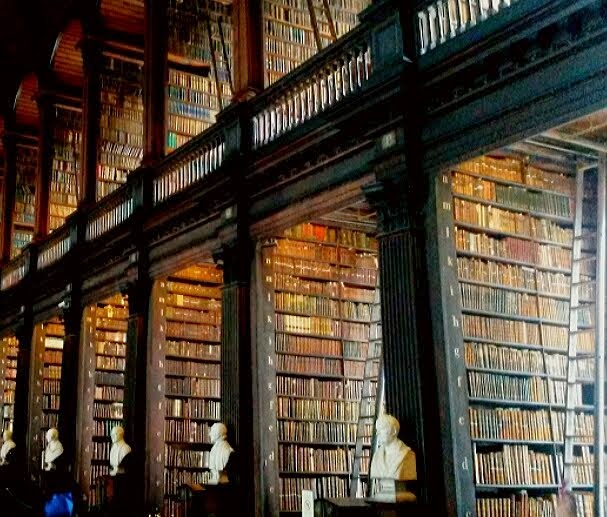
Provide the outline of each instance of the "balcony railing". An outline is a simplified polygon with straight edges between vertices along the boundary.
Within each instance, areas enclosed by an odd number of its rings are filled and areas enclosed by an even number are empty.
[[[123,223],[133,214],[134,202],[131,191],[127,186],[123,186],[108,196],[101,200],[97,206],[92,210],[87,219],[85,238],[87,242],[97,238]]]
[[[372,73],[370,45],[371,34],[365,26],[358,26],[345,37],[322,51],[276,83],[253,100],[252,135],[252,148],[256,149],[271,142],[295,128],[316,117],[320,114],[362,88],[369,79]]]
[[[3,268],[0,281],[0,290],[6,290],[23,280],[28,272],[29,268],[29,253],[23,253],[12,260]]]
[[[70,234],[70,225],[65,225],[51,234],[48,240],[40,245],[37,260],[37,269],[41,270],[56,262],[66,255],[70,251],[72,242]]]
[[[176,193],[197,182],[217,170],[223,163],[225,147],[225,136],[223,132],[223,127],[216,125],[206,131],[165,159],[158,168],[158,174],[153,181],[153,205],[160,203]]]
[[[426,3],[417,12],[418,38],[418,49],[420,56],[425,54],[504,10],[510,8],[518,0],[434,0]]]

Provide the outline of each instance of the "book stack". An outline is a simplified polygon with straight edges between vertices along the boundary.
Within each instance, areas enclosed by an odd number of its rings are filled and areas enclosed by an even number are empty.
[[[0,385],[1,403],[2,412],[0,414],[2,418],[1,423],[0,430],[12,430],[14,421],[14,411],[16,384],[18,345],[17,337],[12,336],[7,336],[0,339],[0,353],[3,360],[0,365],[0,380],[2,384]]]
[[[16,147],[15,169],[16,179],[15,204],[14,208],[12,237],[11,258],[17,256],[22,248],[29,244],[33,240],[36,211],[36,181],[38,157],[38,151],[37,147],[18,143]]]

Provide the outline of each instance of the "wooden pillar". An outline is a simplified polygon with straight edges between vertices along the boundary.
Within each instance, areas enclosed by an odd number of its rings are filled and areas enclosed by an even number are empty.
[[[38,143],[38,156],[36,180],[36,213],[34,235],[34,240],[39,241],[49,234],[49,202],[51,182],[52,156],[52,141],[54,120],[52,103],[48,97],[43,95],[37,99],[41,127]]]
[[[133,268],[140,268],[135,278],[131,278],[120,290],[128,296],[129,318],[128,316],[124,406],[124,420],[125,438],[132,447],[133,491],[132,498],[133,510],[143,508],[149,499],[150,488],[147,482],[148,462],[155,460],[148,449],[148,433],[155,432],[164,433],[163,421],[153,422],[154,429],[149,429],[147,414],[149,405],[147,400],[148,358],[148,325],[150,309],[152,283],[141,265],[133,264]]]
[[[247,237],[238,234],[239,228],[233,240],[226,242],[216,256],[219,262],[223,264],[224,280],[222,295],[222,381],[221,389],[222,399],[222,419],[228,428],[229,440],[236,452],[236,471],[239,478],[235,480],[240,504],[240,512],[244,515],[262,515],[260,502],[261,488],[260,483],[259,460],[258,409],[255,371],[257,371],[251,336],[251,281],[253,254],[253,246]]]
[[[146,0],[145,4],[144,65],[144,144],[143,165],[151,165],[165,156],[166,140],[166,114],[168,74],[167,58],[168,54],[168,25],[167,0]]]
[[[80,395],[78,388],[78,366],[80,362],[80,340],[83,312],[78,289],[74,289],[70,285],[62,302],[63,306],[64,335],[60,392],[60,411],[58,423],[58,428],[66,457],[66,462],[74,473],[76,458],[76,445],[78,440],[79,424],[77,417],[78,402]]]
[[[82,44],[82,52],[84,71],[82,125],[82,148],[80,173],[82,177],[79,204],[86,206],[93,204],[96,199],[97,158],[99,129],[101,84],[100,79],[101,54],[98,41],[91,38],[85,38]]]
[[[235,101],[245,100],[264,90],[264,68],[262,12],[262,0],[235,0],[233,4],[233,32],[235,36],[232,42],[233,53],[234,97]]]
[[[12,234],[14,213],[16,184],[16,143],[14,134],[7,133],[4,137],[5,159],[5,193],[3,203],[3,225],[2,229],[3,233],[2,244],[2,263],[8,262],[11,256],[12,240]]]

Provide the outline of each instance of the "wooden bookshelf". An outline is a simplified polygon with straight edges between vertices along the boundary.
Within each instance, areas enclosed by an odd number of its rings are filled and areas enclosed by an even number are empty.
[[[125,182],[129,172],[138,167],[143,156],[143,108],[142,85],[142,70],[139,64],[113,57],[103,56],[103,66],[101,76],[101,106],[98,148],[97,185],[97,200],[107,196]]]
[[[263,19],[265,50],[266,74],[266,85],[272,84],[318,52],[314,27],[307,1],[303,0],[263,0]],[[333,40],[332,30],[330,26],[330,20],[334,26],[336,36],[341,37],[357,25],[359,13],[371,4],[368,0],[341,0],[329,3],[330,19],[325,10],[320,0],[312,0],[313,12],[316,22],[322,48],[328,46]]]
[[[36,178],[38,154],[37,146],[27,145],[16,143],[15,171],[16,177],[15,206],[14,206],[12,236],[11,258],[17,256],[22,248],[31,242],[33,238],[35,221],[36,207]]]
[[[166,148],[168,153],[179,147],[215,123],[215,117],[222,107],[231,101],[230,77],[232,50],[231,6],[211,0],[208,4],[209,23],[198,11],[197,2],[190,0],[170,0],[168,4],[169,44],[169,53],[201,68],[201,74],[197,75],[172,68],[169,69],[169,84],[168,88]]]
[[[82,386],[85,402],[82,406],[88,409],[82,417],[84,421],[83,446],[81,452],[83,469],[81,487],[88,500],[89,508],[96,509],[102,502],[102,476],[110,474],[109,455],[111,444],[110,434],[113,427],[123,424],[123,408],[127,346],[128,300],[119,293],[85,308],[83,334],[82,342],[84,361],[93,373],[84,382]]]
[[[568,345],[569,309],[575,180],[569,171],[556,172],[529,166],[525,160],[514,158],[482,157],[456,166],[447,176],[450,188],[441,199],[451,210],[451,250],[446,252],[454,279],[459,287],[458,306],[453,318],[461,322],[461,347],[468,384],[468,417],[476,495],[476,512],[479,517],[495,517],[515,507],[522,509],[521,515],[554,514],[557,489],[561,482]],[[579,383],[570,394],[576,404],[577,456],[586,460],[593,455],[589,447],[594,432],[593,407],[587,391]],[[588,507],[591,479],[584,465],[575,468],[575,491],[581,507]],[[584,343],[580,337],[580,347],[590,353],[594,345],[590,338]]]
[[[272,346],[267,360],[270,383],[274,386],[271,427],[277,429],[268,446],[269,456],[276,458],[276,480],[278,491],[275,510],[282,512],[301,512],[301,490],[312,489],[318,497],[346,497],[349,492],[361,406],[366,361],[381,337],[377,323],[377,241],[365,233],[319,224],[302,224],[286,231],[263,248],[263,275],[267,292],[264,296],[268,332]]]
[[[157,333],[155,338],[162,350],[164,395],[163,410],[164,423],[162,427],[164,442],[162,454],[164,465],[164,495],[163,516],[182,515],[184,510],[178,499],[178,487],[186,482],[203,483],[209,480],[208,457],[211,445],[209,433],[212,424],[221,420],[221,289],[223,278],[221,270],[211,264],[199,264],[180,271],[157,283],[156,289],[157,299],[155,308]]]
[[[55,114],[52,135],[52,162],[51,181],[49,201],[49,232],[63,226],[66,218],[76,209],[78,202],[78,190],[81,186],[80,169],[80,158],[82,139],[82,113],[80,109],[54,106]]]
[[[17,366],[18,344],[17,338],[12,336],[7,336],[0,339],[0,356],[2,359],[0,369],[1,393],[2,397],[1,402],[2,411],[1,413],[2,421],[1,430],[13,430],[14,414]]]

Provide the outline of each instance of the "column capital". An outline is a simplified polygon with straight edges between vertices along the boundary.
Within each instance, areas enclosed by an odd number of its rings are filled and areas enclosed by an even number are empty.
[[[388,180],[383,180],[372,183],[363,187],[364,194],[368,202],[377,212],[380,235],[401,231],[412,230],[418,228],[421,224],[421,220],[420,213],[416,207],[417,203],[412,202],[412,196],[407,183]]]

